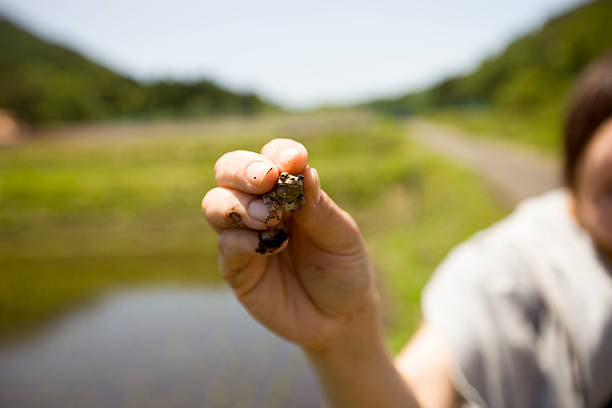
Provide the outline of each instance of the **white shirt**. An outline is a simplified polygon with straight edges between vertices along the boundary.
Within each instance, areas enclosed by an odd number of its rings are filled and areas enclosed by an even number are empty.
[[[524,201],[510,216],[488,229],[477,234],[453,250],[437,270],[425,289],[422,304],[425,321],[440,331],[450,348],[455,366],[453,381],[458,391],[467,400],[480,406],[497,407],[602,407],[612,401],[612,274],[610,266],[596,249],[590,237],[568,212],[568,194],[563,190],[556,190],[540,197]]]

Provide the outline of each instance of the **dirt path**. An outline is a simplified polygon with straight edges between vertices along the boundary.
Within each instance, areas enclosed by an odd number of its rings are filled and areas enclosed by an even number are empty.
[[[406,123],[408,134],[412,139],[436,152],[449,156],[453,159],[470,167],[480,174],[505,204],[513,206],[524,198],[537,195],[550,189],[560,186],[560,162],[553,157],[496,140],[491,139],[487,140],[471,137],[459,130],[420,120],[411,120]]]

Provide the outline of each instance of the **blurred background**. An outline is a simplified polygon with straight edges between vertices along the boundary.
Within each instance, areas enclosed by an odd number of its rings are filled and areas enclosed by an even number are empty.
[[[291,137],[307,145],[311,166],[318,168],[324,189],[357,218],[378,271],[390,348],[397,353],[420,322],[419,293],[437,264],[454,245],[507,214],[517,201],[558,185],[560,131],[566,99],[573,80],[586,64],[612,47],[612,1],[553,0],[325,2],[155,1],[0,0],[0,407],[119,406],[294,407],[319,405],[320,396],[315,380],[298,349],[267,333],[248,317],[220,281],[217,269],[215,235],[201,216],[200,199],[214,184],[213,163],[224,152],[237,149],[257,150],[273,137]]]

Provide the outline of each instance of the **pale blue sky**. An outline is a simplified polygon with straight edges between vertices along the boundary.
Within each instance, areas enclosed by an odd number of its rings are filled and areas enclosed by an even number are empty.
[[[312,0],[300,2],[268,0],[251,1],[145,0],[0,0],[0,11],[35,32],[74,49],[116,70],[139,79],[170,77],[178,79],[207,77],[233,89],[254,91],[274,102],[293,108],[305,108],[327,103],[349,103],[383,95],[391,95],[424,87],[448,75],[465,71],[473,67],[484,57],[500,50],[514,37],[542,24],[546,19],[585,1],[577,0],[522,0],[352,1]]]

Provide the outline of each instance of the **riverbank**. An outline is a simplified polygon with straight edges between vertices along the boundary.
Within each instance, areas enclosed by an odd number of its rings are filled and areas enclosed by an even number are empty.
[[[125,126],[95,126],[68,130],[54,129],[54,134],[0,151],[0,335],[25,330],[97,295],[120,288],[154,284],[208,285],[217,281],[216,236],[206,224],[199,209],[202,195],[214,185],[213,164],[223,152],[238,149],[256,150],[273,137],[293,137],[308,146],[311,166],[319,170],[323,187],[340,204],[356,216],[371,251],[387,301],[387,316],[390,342],[397,351],[414,330],[419,319],[419,293],[425,281],[448,250],[470,234],[501,217],[506,211],[496,202],[476,174],[459,165],[449,163],[406,139],[400,124],[355,112],[324,115],[271,117],[197,122],[148,123]]]

